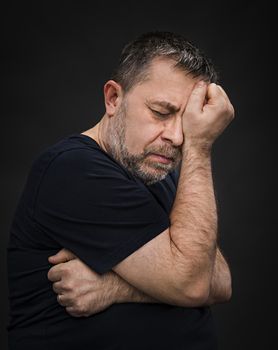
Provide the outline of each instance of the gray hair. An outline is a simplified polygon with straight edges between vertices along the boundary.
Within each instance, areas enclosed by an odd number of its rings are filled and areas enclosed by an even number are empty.
[[[174,66],[184,70],[187,74],[191,74],[194,78],[199,77],[208,82],[217,82],[217,74],[211,62],[201,51],[185,38],[181,35],[169,32],[149,32],[142,35],[125,45],[122,51],[118,65],[111,78],[120,84],[126,93],[134,86],[147,78],[148,69],[154,58],[161,57],[169,58],[176,61]]]

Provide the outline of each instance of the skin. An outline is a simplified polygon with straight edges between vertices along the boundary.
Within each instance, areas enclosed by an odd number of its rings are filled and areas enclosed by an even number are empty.
[[[183,142],[182,117],[188,99],[195,84],[198,80],[191,77],[178,69],[172,69],[175,61],[156,59],[150,67],[148,80],[136,86],[125,95],[120,85],[111,80],[106,83],[104,89],[106,113],[97,125],[83,133],[96,140],[105,151],[111,154],[132,172],[148,184],[161,180],[171,171],[176,168],[181,160],[182,154],[181,146]],[[169,107],[162,106],[160,102],[169,103],[177,110],[174,114]],[[170,161],[154,155],[156,154],[163,155],[172,159]]]
[[[148,185],[162,179],[181,162],[181,173],[176,197],[170,217],[172,226],[117,265],[107,274],[99,276],[66,250],[62,250],[57,255],[50,258],[50,262],[57,265],[50,269],[48,277],[53,282],[53,289],[58,295],[58,301],[72,316],[87,316],[105,309],[114,303],[131,301],[140,302],[162,302],[183,306],[200,306],[229,300],[231,296],[231,278],[229,268],[217,245],[217,215],[211,175],[210,151],[214,141],[223,131],[233,118],[234,112],[231,104],[224,90],[215,84],[207,84],[194,79],[179,69],[173,69],[173,61],[166,59],[156,59],[151,66],[147,80],[135,86],[126,95],[116,82],[110,80],[105,85],[104,90],[106,113],[98,124],[84,133],[97,141],[104,151],[109,153]],[[156,101],[171,103],[172,109]],[[164,155],[166,158],[155,155]]]
[[[49,260],[55,266],[50,269],[49,274],[49,278],[53,283],[53,289],[57,296],[58,303],[65,308],[70,315],[76,317],[87,317],[102,311],[114,304],[131,302],[142,303],[163,303],[163,301],[154,298],[141,291],[130,284],[113,271],[110,271],[102,275],[98,274],[91,269],[70,251],[66,249],[62,249],[55,255],[50,257]],[[198,306],[206,306],[227,301],[231,296],[223,298],[223,295],[227,295],[227,281],[230,281],[230,273],[226,261],[218,248],[217,253],[217,258],[212,279],[210,294],[206,301]],[[168,302],[168,304],[176,305],[177,304]],[[220,279],[222,284],[218,283]]]

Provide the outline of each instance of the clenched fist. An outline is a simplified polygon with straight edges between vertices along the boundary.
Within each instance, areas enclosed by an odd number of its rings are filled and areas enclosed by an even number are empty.
[[[184,141],[183,149],[189,146],[196,146],[205,149],[210,149],[215,139],[219,136],[232,120],[234,117],[234,109],[225,91],[220,86],[213,83],[208,85],[204,82],[200,81],[195,86],[189,98],[183,117],[183,125]]]

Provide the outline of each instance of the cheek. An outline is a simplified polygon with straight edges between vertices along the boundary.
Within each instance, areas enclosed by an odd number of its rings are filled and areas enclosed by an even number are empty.
[[[136,117],[130,119],[129,123],[126,127],[126,145],[129,151],[130,152],[136,154],[143,152],[144,148],[151,144],[156,140],[160,133],[160,125],[149,114],[145,112],[144,115],[142,114],[136,118]]]

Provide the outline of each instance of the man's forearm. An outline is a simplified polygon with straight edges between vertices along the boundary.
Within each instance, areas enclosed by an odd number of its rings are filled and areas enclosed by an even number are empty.
[[[142,303],[160,303],[162,302],[158,300],[153,298],[142,292],[135,287],[130,284],[122,278],[117,274],[113,272],[113,281],[114,295],[114,299],[116,303],[125,303],[129,302]]]
[[[180,278],[182,278],[184,289],[190,295],[194,298],[194,294],[198,294],[203,295],[206,301],[208,295],[216,256],[217,238],[217,211],[214,193],[211,165],[211,157],[210,150],[199,149],[190,145],[184,149],[178,186],[176,196],[170,216],[171,223],[170,230],[170,234],[173,254]]]
[[[227,301],[231,295],[231,276],[230,271],[228,265],[220,251],[218,247],[217,250],[216,257],[213,270],[210,288],[210,292],[209,296],[204,305],[210,305]],[[114,272],[113,275],[113,284],[115,299],[114,299],[116,303],[125,303],[129,302],[142,303],[164,303],[164,302],[153,298],[142,292],[136,288],[131,285]]]
[[[211,166],[211,156],[209,151],[205,151],[189,147],[184,154],[184,158],[181,167],[180,176],[175,201],[170,215],[171,225],[170,230],[172,249],[175,259],[175,263],[180,274],[180,278],[184,280],[184,288],[190,291],[186,294],[195,298],[194,293],[205,296],[201,299],[200,304],[211,304],[228,300],[231,292],[231,278],[229,269],[227,264],[221,253],[217,248],[217,208],[214,193]],[[127,284],[125,290],[128,300],[140,302],[155,302],[154,299]]]

